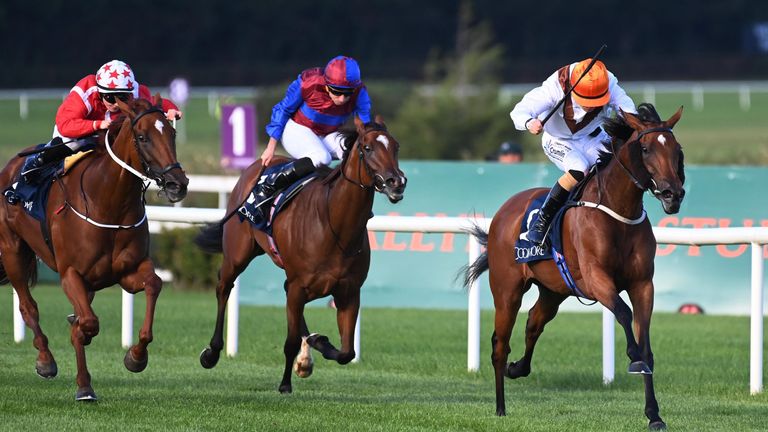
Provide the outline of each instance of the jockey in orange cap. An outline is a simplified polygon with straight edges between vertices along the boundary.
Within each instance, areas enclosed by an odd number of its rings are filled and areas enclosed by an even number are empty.
[[[634,102],[618,84],[618,80],[598,59],[587,72],[586,70],[592,59],[587,59],[560,68],[538,87],[528,92],[510,113],[517,130],[526,130],[535,135],[542,134],[542,146],[547,157],[564,172],[550,192],[526,234],[527,239],[537,244],[544,244],[551,220],[566,202],[572,189],[586,174],[596,162],[601,151],[607,151],[604,144],[611,139],[600,127],[604,120],[618,113],[619,109],[632,113],[637,113]],[[574,89],[555,114],[544,125],[541,121],[560,101],[574,84]]]

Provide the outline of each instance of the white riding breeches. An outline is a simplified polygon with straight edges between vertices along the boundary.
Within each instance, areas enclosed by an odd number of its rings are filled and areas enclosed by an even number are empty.
[[[599,157],[600,151],[608,151],[604,144],[611,138],[602,130],[597,136],[593,137],[589,135],[578,140],[571,140],[554,137],[545,132],[542,135],[542,146],[547,157],[560,169],[564,172],[575,170],[585,173],[595,164]]]
[[[309,128],[297,123],[292,120],[288,120],[283,132],[282,139],[282,144],[285,150],[293,157],[297,159],[305,157],[309,157],[312,161],[315,167],[326,166],[330,164],[333,159],[342,159],[343,153],[342,146],[343,140],[342,136],[338,132],[334,132],[322,137],[317,135]]]

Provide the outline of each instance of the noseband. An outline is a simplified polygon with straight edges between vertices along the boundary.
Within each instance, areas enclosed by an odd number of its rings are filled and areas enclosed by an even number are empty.
[[[623,164],[614,149],[613,140],[611,140],[611,150],[619,165],[625,171],[636,187],[637,187],[642,191],[650,190],[656,196],[662,192],[658,190],[658,187],[654,179],[649,175],[649,183],[651,184],[644,185],[640,183],[630,170]],[[643,136],[647,135],[647,134],[656,132],[661,133],[668,132],[672,135],[672,129],[667,127],[654,127],[638,132],[636,139],[625,144],[625,145],[629,145],[635,142],[639,143]]]

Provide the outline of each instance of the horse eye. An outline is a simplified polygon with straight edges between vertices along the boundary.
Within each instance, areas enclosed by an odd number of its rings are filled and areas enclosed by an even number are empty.
[[[372,149],[370,145],[366,144],[363,147],[363,149],[367,152],[371,152]]]
[[[649,151],[647,147],[646,146],[642,146],[641,148],[643,153],[645,154],[649,153]]]

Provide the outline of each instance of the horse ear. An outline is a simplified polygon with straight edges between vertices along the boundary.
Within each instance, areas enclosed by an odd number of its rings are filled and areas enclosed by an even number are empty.
[[[115,101],[121,112],[125,113],[127,115],[132,118],[135,117],[136,114],[133,110],[129,105],[118,98],[115,98]]]
[[[670,129],[674,127],[676,123],[680,120],[682,113],[683,109],[682,105],[677,111],[677,112],[670,117],[666,122],[664,122],[666,126],[670,128]]]
[[[354,117],[354,122],[356,129],[359,132],[357,133],[362,133],[364,130],[364,124],[360,118],[356,115]]]
[[[154,106],[161,107],[162,105],[162,99],[159,93],[155,93],[155,94],[153,97],[153,102],[152,102]]]
[[[627,124],[633,129],[637,131],[644,129],[644,125],[637,115],[627,112],[620,108],[619,110],[623,118]]]
[[[378,114],[377,114],[374,119],[375,123],[379,124],[380,125],[384,128],[386,129],[386,126],[382,115]]]

